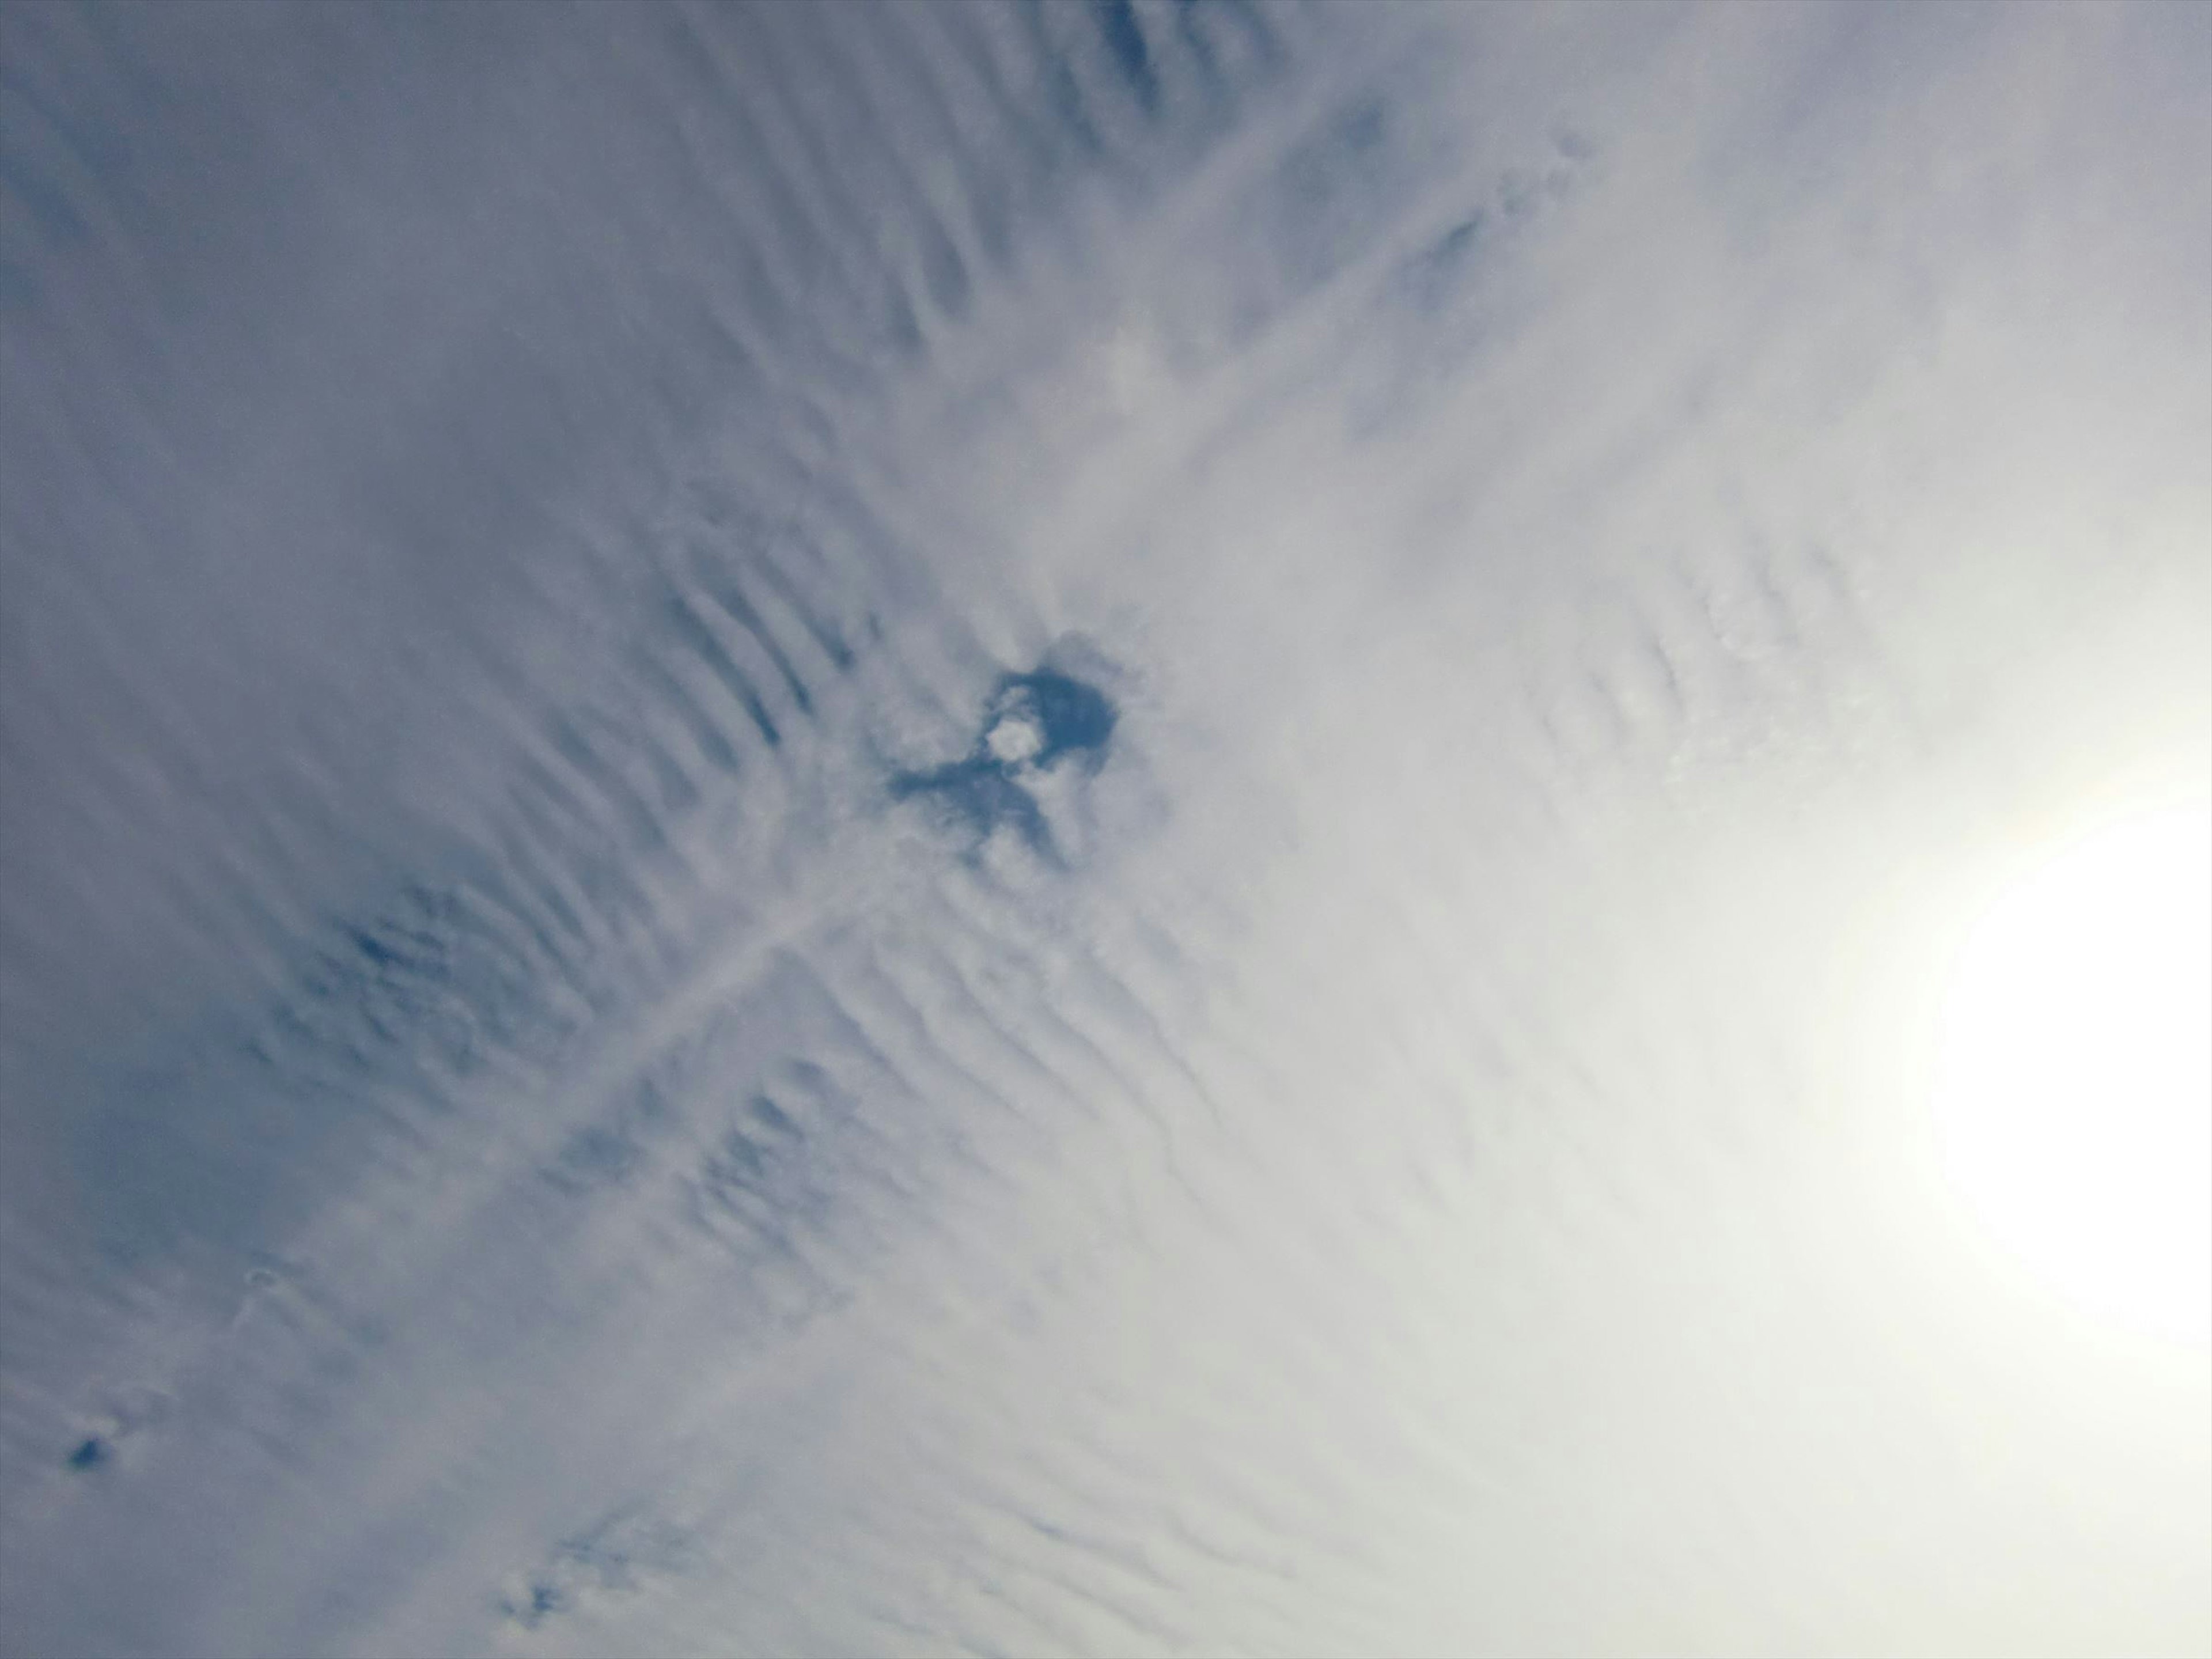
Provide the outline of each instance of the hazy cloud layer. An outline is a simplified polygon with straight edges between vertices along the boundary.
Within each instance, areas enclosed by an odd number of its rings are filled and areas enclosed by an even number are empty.
[[[108,1654],[2198,1652],[2212,1637],[2212,1385],[2205,1362],[2052,1324],[1948,1231],[1916,1128],[1929,1000],[1947,942],[2025,847],[2090,811],[2205,788],[2212,713],[2212,15],[2200,7],[1326,7],[994,5],[15,7],[0,27],[0,1647]]]

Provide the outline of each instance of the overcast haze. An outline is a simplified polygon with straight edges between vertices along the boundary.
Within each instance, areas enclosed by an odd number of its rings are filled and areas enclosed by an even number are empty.
[[[1922,1124],[1931,1012],[1960,931],[2033,849],[2108,815],[2204,793],[2212,774],[2212,8],[2171,6],[1005,4],[8,6],[0,23],[0,1647],[23,1655],[2184,1654],[2212,1652],[2212,1360],[2069,1321],[1990,1264],[1936,1190]]]

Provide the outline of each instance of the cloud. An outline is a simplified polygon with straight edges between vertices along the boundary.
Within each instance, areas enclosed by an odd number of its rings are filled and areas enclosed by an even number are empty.
[[[2205,20],[2193,10],[1316,9],[1133,3],[1090,7],[49,9],[8,32],[0,138],[0,1647],[157,1653],[2192,1651],[2206,1643],[2204,1362],[2100,1348],[1991,1295],[1915,1181],[1910,1106],[1929,963],[1992,846],[2076,805],[2201,787],[2212,728],[2212,374]]]

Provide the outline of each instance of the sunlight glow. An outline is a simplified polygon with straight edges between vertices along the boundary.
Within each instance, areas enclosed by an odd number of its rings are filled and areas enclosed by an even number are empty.
[[[2078,1307],[2154,1336],[2203,1343],[2212,1334],[2212,811],[2194,806],[2131,820],[2079,842],[2008,890],[1978,925],[1961,955],[1945,1016],[1935,1106],[1945,1174],[1984,1229],[2051,1288]]]

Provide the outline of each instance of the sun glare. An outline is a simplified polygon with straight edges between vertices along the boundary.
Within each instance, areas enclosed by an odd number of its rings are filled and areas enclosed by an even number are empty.
[[[1935,1105],[1942,1156],[1948,1179],[1986,1231],[2054,1291],[2078,1307],[2155,1336],[2203,1344],[2212,1334],[2212,810],[2194,806],[2131,820],[2079,842],[2005,891],[1975,929],[1961,955],[1946,1010]]]

